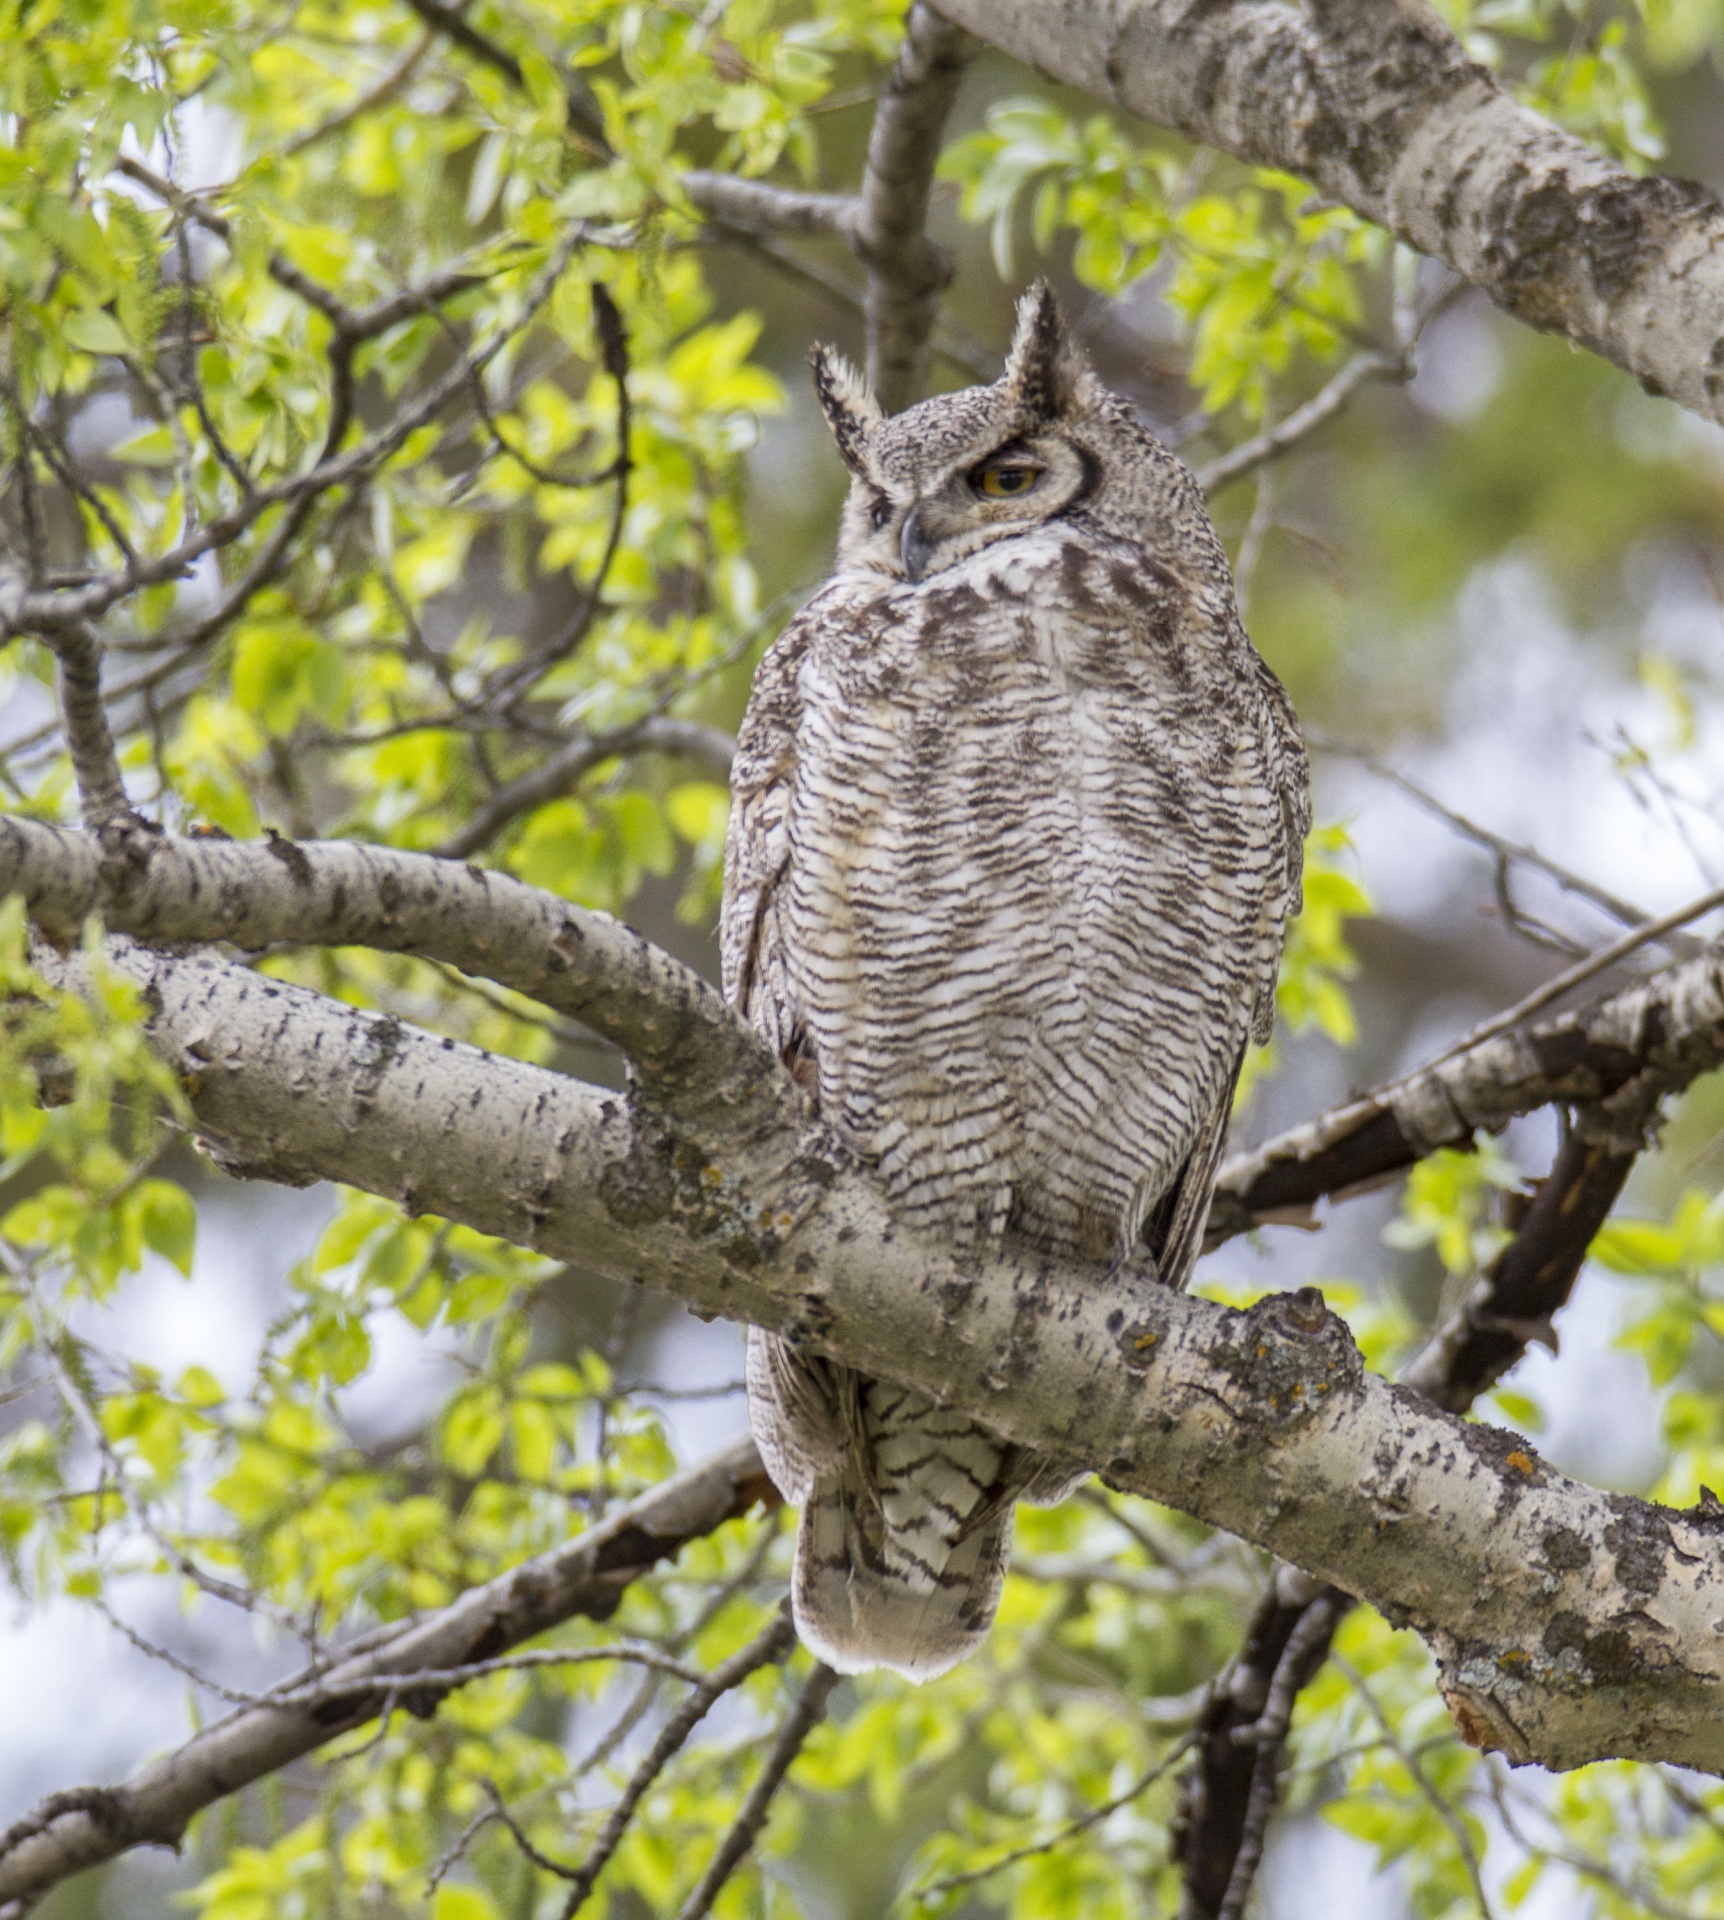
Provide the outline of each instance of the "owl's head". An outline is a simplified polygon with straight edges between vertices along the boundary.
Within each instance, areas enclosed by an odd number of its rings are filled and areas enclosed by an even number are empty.
[[[1178,465],[1098,380],[1069,334],[1052,291],[1044,280],[1023,296],[1004,372],[994,384],[936,396],[887,419],[858,371],[830,347],[816,347],[811,357],[816,391],[853,481],[838,539],[838,564],[917,582],[983,548],[1079,511],[1104,523],[1127,515],[1142,529],[1145,462],[1176,469]]]

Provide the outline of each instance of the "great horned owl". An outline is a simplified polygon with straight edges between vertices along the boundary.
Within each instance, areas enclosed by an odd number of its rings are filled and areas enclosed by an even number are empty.
[[[962,1250],[1007,1238],[1067,1259],[1151,1262],[1166,1285],[1183,1287],[1199,1248],[1244,1047],[1269,1035],[1283,931],[1297,907],[1309,803],[1306,759],[1288,699],[1243,632],[1224,554],[1191,474],[1100,383],[1072,344],[1045,284],[1025,296],[1002,379],[884,417],[857,373],[829,349],[813,354],[815,385],[851,479],[833,576],[772,645],[758,672],[736,752],[721,931],[726,993],[818,1102],[823,1117],[877,1175],[903,1224]],[[841,1672],[885,1665],[916,1679],[946,1671],[984,1636],[998,1601],[1013,1498],[1057,1495],[1057,1470],[919,1394],[842,1368],[754,1330],[747,1365],[752,1423],[768,1470],[788,1501],[802,1506],[792,1598],[803,1641]]]

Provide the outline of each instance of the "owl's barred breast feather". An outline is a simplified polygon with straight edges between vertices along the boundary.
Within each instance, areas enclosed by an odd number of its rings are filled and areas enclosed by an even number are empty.
[[[1285,923],[1295,908],[1308,803],[1303,751],[1285,697],[1239,626],[1223,555],[1188,474],[1074,363],[1058,360],[1040,384],[1064,391],[1126,472],[1124,513],[1074,509],[965,547],[922,579],[880,560],[842,566],[767,652],[738,742],[721,932],[727,993],[816,1096],[823,1116],[877,1175],[904,1224],[960,1252],[1012,1235],[1051,1255],[1100,1262],[1130,1257],[1146,1240],[1164,1281],[1182,1286],[1197,1248],[1243,1049],[1267,1034]],[[845,1672],[883,1663],[916,1678],[945,1670],[979,1641],[998,1602],[1013,1498],[1057,1495],[1058,1471],[915,1392],[857,1375],[756,1331],[749,1341],[750,1410],[769,1472],[802,1513],[793,1597],[803,1639]],[[1012,369],[1000,388],[947,397],[887,423],[859,414],[839,441],[853,465],[918,418],[964,447],[949,414],[1012,400]],[[857,488],[897,484],[889,446]],[[827,405],[855,404],[839,381]]]

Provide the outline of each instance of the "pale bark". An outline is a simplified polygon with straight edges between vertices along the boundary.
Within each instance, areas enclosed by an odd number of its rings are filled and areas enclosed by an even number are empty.
[[[1632,373],[1646,386],[1713,420],[1724,420],[1724,211],[1708,189],[1664,176],[1636,177],[1514,101],[1421,0],[1316,0],[1308,11],[1271,0],[937,0],[945,17],[1057,80],[1249,162],[1292,171],[1482,287],[1505,309],[1532,326],[1563,333]]]
[[[1511,1753],[1561,1767],[1613,1753],[1724,1769],[1724,1648],[1711,1623],[1724,1612],[1724,1560],[1704,1514],[1669,1513],[1572,1483],[1540,1463],[1525,1442],[1458,1421],[1364,1371],[1345,1329],[1311,1296],[1273,1298],[1248,1314],[1016,1253],[968,1261],[901,1231],[868,1176],[812,1126],[728,1124],[722,1109],[676,1118],[265,979],[216,955],[160,953],[116,939],[113,960],[145,989],[154,1042],[185,1076],[199,1125],[228,1162],[276,1179],[338,1178],[610,1274],[677,1293],[697,1311],[756,1323],[970,1410],[1019,1444],[1102,1469],[1117,1486],[1174,1504],[1271,1550],[1420,1629],[1437,1653],[1466,1731]],[[1696,984],[1683,1003],[1724,1046],[1724,976],[1712,960],[1707,1006]]]
[[[977,46],[970,36],[942,19],[924,0],[917,0],[907,17],[903,44],[876,109],[852,241],[869,272],[867,299],[867,376],[885,411],[896,412],[920,398],[926,383],[928,351],[940,295],[953,273],[952,261],[925,236],[928,206],[943,129],[965,69]]]
[[[253,951],[278,944],[361,945],[431,957],[524,993],[588,1026],[626,1051],[653,1097],[670,1107],[716,1103],[738,1116],[773,1117],[792,1096],[787,1075],[707,980],[605,914],[589,912],[479,866],[351,842],[298,843],[277,837],[263,843],[133,836],[119,857],[107,857],[98,839],[16,817],[0,817],[0,893],[19,892],[39,922],[68,933],[99,908],[109,926],[158,941],[222,939]]]

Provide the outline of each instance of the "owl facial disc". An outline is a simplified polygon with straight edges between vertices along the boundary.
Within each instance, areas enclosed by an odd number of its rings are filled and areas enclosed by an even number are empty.
[[[1124,427],[1139,462],[1146,436],[1100,384],[1070,337],[1052,292],[1042,281],[1020,301],[1016,332],[1001,378],[991,385],[935,396],[891,418],[884,416],[861,374],[833,349],[817,346],[812,356],[815,387],[839,451],[853,477],[839,539],[839,564],[916,584],[999,541],[1036,531],[1090,502],[1110,467],[1105,455]]]

